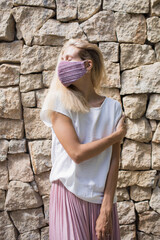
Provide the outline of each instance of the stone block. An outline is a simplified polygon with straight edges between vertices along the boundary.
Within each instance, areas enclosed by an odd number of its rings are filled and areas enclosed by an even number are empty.
[[[113,42],[100,42],[99,45],[99,47],[103,55],[104,59],[105,60],[113,62],[118,62],[119,60],[119,43]]]
[[[101,1],[97,0],[89,0],[87,1],[83,0],[79,0],[77,1],[78,13],[78,18],[81,22],[82,21],[86,20],[95,14],[100,10],[101,5]]]
[[[158,143],[160,143],[160,123],[158,123],[157,127],[153,136],[153,137],[152,141]]]
[[[26,5],[31,6],[35,6],[40,7],[38,6],[49,8],[55,9],[55,0],[46,0],[48,1],[40,0],[29,0],[31,1],[25,0],[14,0],[14,1],[13,5],[16,6],[23,5],[28,6]]]
[[[4,139],[5,140],[1,139],[0,142],[0,162],[5,161],[7,159],[7,155],[9,146],[9,142],[8,141]]]
[[[147,118],[156,120],[160,120],[160,94],[154,94],[150,95],[150,97],[149,104],[147,109],[146,116]]]
[[[122,240],[135,240],[136,238],[136,229],[135,224],[131,224],[127,225],[120,225],[120,235]]]
[[[41,240],[48,240],[49,238],[49,227],[43,227],[45,228],[41,228]]]
[[[152,169],[155,169],[160,170],[160,144],[154,143],[152,143]]]
[[[159,42],[155,44],[155,48],[156,58],[157,61],[160,61],[160,42]]]
[[[1,64],[0,67],[0,85],[1,87],[13,85],[18,85],[19,83],[19,71],[20,67],[15,65],[5,64]]]
[[[135,203],[135,208],[138,213],[141,213],[149,210],[150,206],[149,208],[149,204],[148,201],[142,201],[144,202],[139,202]]]
[[[117,202],[117,208],[119,219],[119,224],[130,224],[135,222],[136,218],[135,214],[134,203],[131,201],[124,201],[122,202]]]
[[[120,68],[119,63],[114,63],[110,61],[106,61],[104,62],[106,73],[107,78],[100,83],[101,87],[114,88],[120,88],[121,84],[120,86]]]
[[[0,211],[0,224],[1,222],[0,229],[0,234],[1,240],[17,240],[18,232],[12,223],[8,214],[6,211],[2,211],[1,213]]]
[[[130,195],[131,199],[137,202],[139,201],[150,200],[151,196],[151,188],[149,187],[131,186],[130,191]]]
[[[57,10],[56,14],[57,20],[61,21],[65,21],[69,22],[68,21],[76,19],[77,15],[77,1],[75,0],[66,1],[62,0],[56,0],[56,6]]]
[[[49,180],[50,171],[46,172],[44,172],[38,175],[35,175],[35,180],[37,184],[39,192],[39,193],[41,196],[44,195],[49,195],[50,193],[51,186],[51,182]]]
[[[3,8],[3,12],[1,9],[0,12],[0,41],[13,41],[14,39],[15,30],[14,25],[14,20],[10,10],[5,10],[5,12]]]
[[[42,108],[43,103],[46,96],[48,92],[48,89],[41,89],[39,90],[38,90],[34,93],[36,93],[36,98],[37,108]]]
[[[45,71],[45,69],[42,73],[42,78],[43,86],[47,88],[49,88],[50,85],[53,78],[54,72],[55,71]]]
[[[147,18],[146,23],[147,21],[147,37],[148,41],[153,42],[151,43],[156,43],[160,41],[160,18],[156,16],[152,16],[154,17]]]
[[[25,75],[20,75],[20,92],[28,92],[33,90],[40,89],[43,87],[42,80],[42,75],[40,74],[29,74]]]
[[[44,210],[45,220],[48,225],[49,223],[49,206],[50,196],[49,195],[45,195],[43,196],[42,197],[42,198],[44,206]]]
[[[9,42],[1,42],[0,45],[0,63],[5,63],[3,62],[10,63],[19,63],[21,62],[21,58],[23,42],[21,39],[20,41],[16,40],[17,41]],[[9,52],[8,50],[9,48]]]
[[[120,202],[126,200],[130,200],[130,198],[127,188],[117,188],[116,191],[117,201]]]
[[[36,107],[36,98],[35,91],[31,91],[26,93],[21,93],[21,99],[23,107],[31,107],[29,108],[33,107]]]
[[[0,189],[0,211],[4,210],[5,198],[5,191]]]
[[[151,3],[151,14],[152,16],[157,15],[155,16],[160,16],[160,4],[159,0],[151,0],[150,5]]]
[[[8,152],[9,154],[13,154],[27,152],[26,145],[26,139],[19,140],[13,139],[11,140],[10,140],[9,144],[9,148]]]
[[[8,160],[1,162],[0,163],[0,189],[2,190],[6,190],[8,189],[8,185],[9,179],[7,178],[9,178],[8,174],[7,161]]]
[[[149,204],[151,208],[160,214],[160,188],[157,186],[153,191]]]
[[[19,234],[18,239],[19,240],[25,240],[23,239],[28,240],[32,239],[37,240],[41,240],[40,237],[40,235],[39,230],[35,230],[27,232],[26,232]]]
[[[21,120],[14,120],[4,119],[0,119],[0,138],[13,139],[22,139],[24,136],[23,121]]]

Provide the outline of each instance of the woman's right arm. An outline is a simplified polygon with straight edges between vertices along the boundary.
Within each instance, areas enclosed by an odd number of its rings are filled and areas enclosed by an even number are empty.
[[[126,128],[124,122],[124,116],[119,120],[118,127],[116,131],[111,134],[110,135],[98,140],[84,144],[80,143],[79,139],[72,123],[72,120],[68,117],[62,114],[57,112],[53,112],[51,117],[52,121],[52,126],[55,133],[59,141],[73,161],[78,164],[90,158],[94,157],[99,154],[107,148],[116,143],[122,140],[126,133]]]

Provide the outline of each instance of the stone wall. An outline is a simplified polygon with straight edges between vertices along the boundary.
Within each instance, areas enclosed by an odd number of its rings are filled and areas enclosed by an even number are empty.
[[[51,81],[58,55],[64,42],[71,37],[79,37],[98,44],[104,55],[106,69],[108,77],[107,81],[101,83],[101,94],[116,99],[122,103],[122,107],[127,117],[127,133],[122,146],[117,193],[118,201],[118,209],[122,240],[158,240],[160,236],[160,182],[159,178],[160,162],[160,24],[160,0],[102,0],[77,0],[55,0],[29,0],[0,0],[0,130],[0,240],[30,240],[48,240],[48,211],[50,187],[49,176],[51,165],[51,130],[44,125],[39,115],[43,100]]]

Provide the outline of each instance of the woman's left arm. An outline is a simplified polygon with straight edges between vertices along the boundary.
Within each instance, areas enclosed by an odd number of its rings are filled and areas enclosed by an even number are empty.
[[[98,238],[98,240],[101,239],[105,239],[106,235],[107,234],[111,234],[112,228],[112,221],[111,219],[112,215],[112,211],[114,195],[116,190],[117,183],[118,177],[119,164],[120,154],[120,142],[118,142],[114,144],[112,148],[112,154],[110,166],[108,174],[106,181],[104,193],[104,197],[102,203],[99,216],[97,219],[96,224],[96,234]]]

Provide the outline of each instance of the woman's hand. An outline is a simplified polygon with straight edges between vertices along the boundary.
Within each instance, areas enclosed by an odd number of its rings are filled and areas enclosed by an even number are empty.
[[[116,130],[120,132],[121,134],[122,139],[126,134],[127,130],[125,120],[125,115],[122,115],[122,116],[118,122],[117,127],[116,125]]]
[[[96,229],[96,235],[98,239],[99,240],[109,240],[111,239],[112,229],[112,210],[110,210],[106,212],[100,212],[100,213],[96,221],[96,226],[95,231]]]

